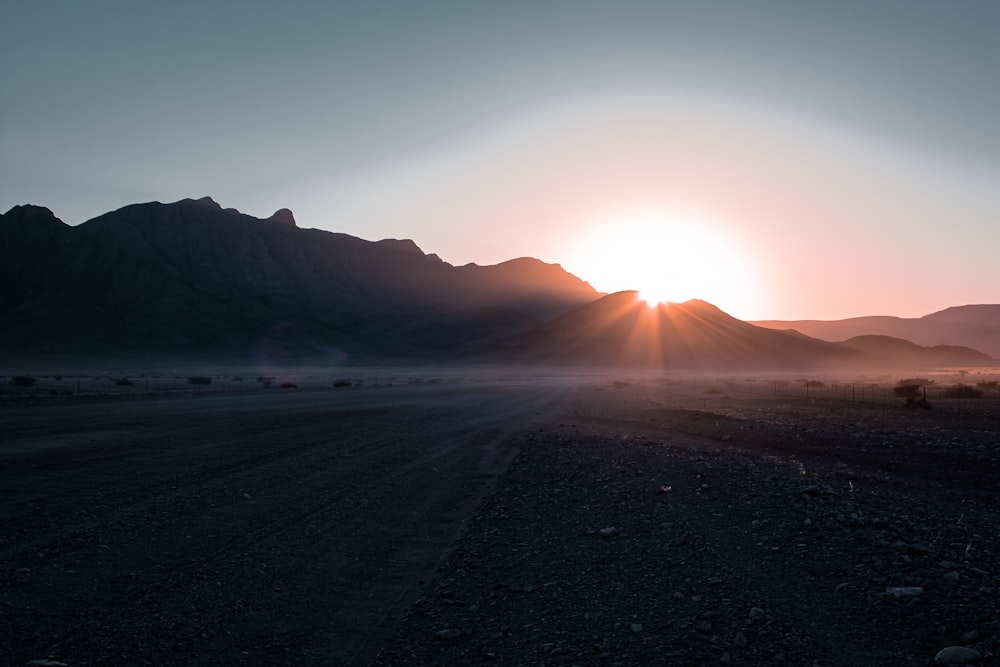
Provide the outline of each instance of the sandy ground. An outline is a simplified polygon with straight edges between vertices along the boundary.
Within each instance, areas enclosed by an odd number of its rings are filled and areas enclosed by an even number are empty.
[[[929,665],[946,646],[975,651],[980,664],[995,664],[1000,638],[1000,509],[1000,400],[910,411],[874,393],[864,403],[843,384],[811,396],[777,382],[564,374],[370,369],[339,385],[300,372],[293,389],[228,374],[206,387],[165,379],[163,388],[111,384],[113,391],[55,391],[42,385],[6,391],[0,408],[0,664],[135,665],[245,664],[252,665],[678,664]]]

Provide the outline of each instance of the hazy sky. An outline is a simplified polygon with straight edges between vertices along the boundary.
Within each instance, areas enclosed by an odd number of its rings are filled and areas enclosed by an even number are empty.
[[[24,202],[45,205],[72,225],[129,203],[210,195],[224,205],[264,218],[280,207],[292,208],[301,226],[347,232],[366,239],[409,238],[453,264],[493,263],[524,255],[559,263],[602,290],[660,289],[667,299],[705,298],[741,318],[835,318],[872,314],[919,316],[950,305],[1000,302],[1000,4],[996,0],[818,2],[517,1],[187,2],[0,0],[0,211]]]

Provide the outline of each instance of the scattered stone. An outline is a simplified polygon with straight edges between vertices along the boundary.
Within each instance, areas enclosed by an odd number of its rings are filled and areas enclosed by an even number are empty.
[[[735,636],[733,641],[734,645],[741,647],[745,647],[747,645],[747,641],[746,637],[742,631],[738,631]]]
[[[598,535],[603,538],[609,538],[614,537],[618,535],[618,530],[613,527],[606,527],[598,531]]]
[[[959,572],[955,571],[951,571],[943,575],[943,580],[950,582],[959,582],[961,578]]]
[[[979,652],[974,649],[961,646],[951,646],[940,650],[935,657],[935,663],[943,665],[962,665],[973,664],[980,661],[982,656]]]
[[[462,635],[462,631],[458,629],[454,628],[449,628],[438,631],[435,635],[436,639],[443,640],[452,640],[457,638]]]
[[[748,616],[751,621],[755,620],[765,615],[765,610],[759,607],[751,608]]]
[[[632,632],[637,633],[639,633],[643,631],[643,625],[640,623],[633,623],[632,622],[631,627]]]

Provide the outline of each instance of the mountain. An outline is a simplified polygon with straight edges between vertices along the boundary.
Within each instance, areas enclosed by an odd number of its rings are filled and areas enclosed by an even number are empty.
[[[10,361],[30,356],[75,357],[197,358],[206,360],[372,358],[450,354],[469,345],[522,331],[600,296],[591,286],[557,266],[526,257],[491,266],[454,266],[422,251],[413,241],[390,239],[374,242],[342,234],[297,227],[293,212],[284,208],[264,220],[224,208],[207,197],[166,204],[156,202],[127,206],[75,226],[66,225],[44,207],[18,205],[0,217],[0,349]]]
[[[979,364],[990,361],[988,356],[971,349],[953,347],[927,348],[902,340],[885,337],[865,337],[839,344],[815,339],[795,331],[779,331],[753,325],[734,318],[712,305],[700,300],[651,306],[638,299],[637,292],[619,292],[605,297],[562,315],[531,331],[507,339],[490,350],[493,355],[514,360],[574,365],[635,366],[707,371],[770,370],[826,370],[915,367],[949,364]]]
[[[905,339],[924,346],[949,345],[966,346],[980,350],[995,358],[1000,358],[1000,304],[982,304],[953,307],[918,318],[903,318],[884,316],[861,317],[831,321],[809,320],[785,321],[778,320],[754,321],[756,325],[773,329],[793,329],[813,337],[829,341],[842,341],[862,335],[882,335]]]

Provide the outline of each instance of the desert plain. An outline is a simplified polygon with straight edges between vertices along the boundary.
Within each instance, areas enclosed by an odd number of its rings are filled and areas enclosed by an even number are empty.
[[[0,665],[808,665],[995,664],[1000,647],[1000,395],[951,400],[929,388],[929,409],[908,407],[890,391],[898,377],[726,376],[536,368],[415,366],[338,369],[217,369],[39,372],[30,387],[1,382],[0,417]],[[939,386],[970,378],[941,372]]]

